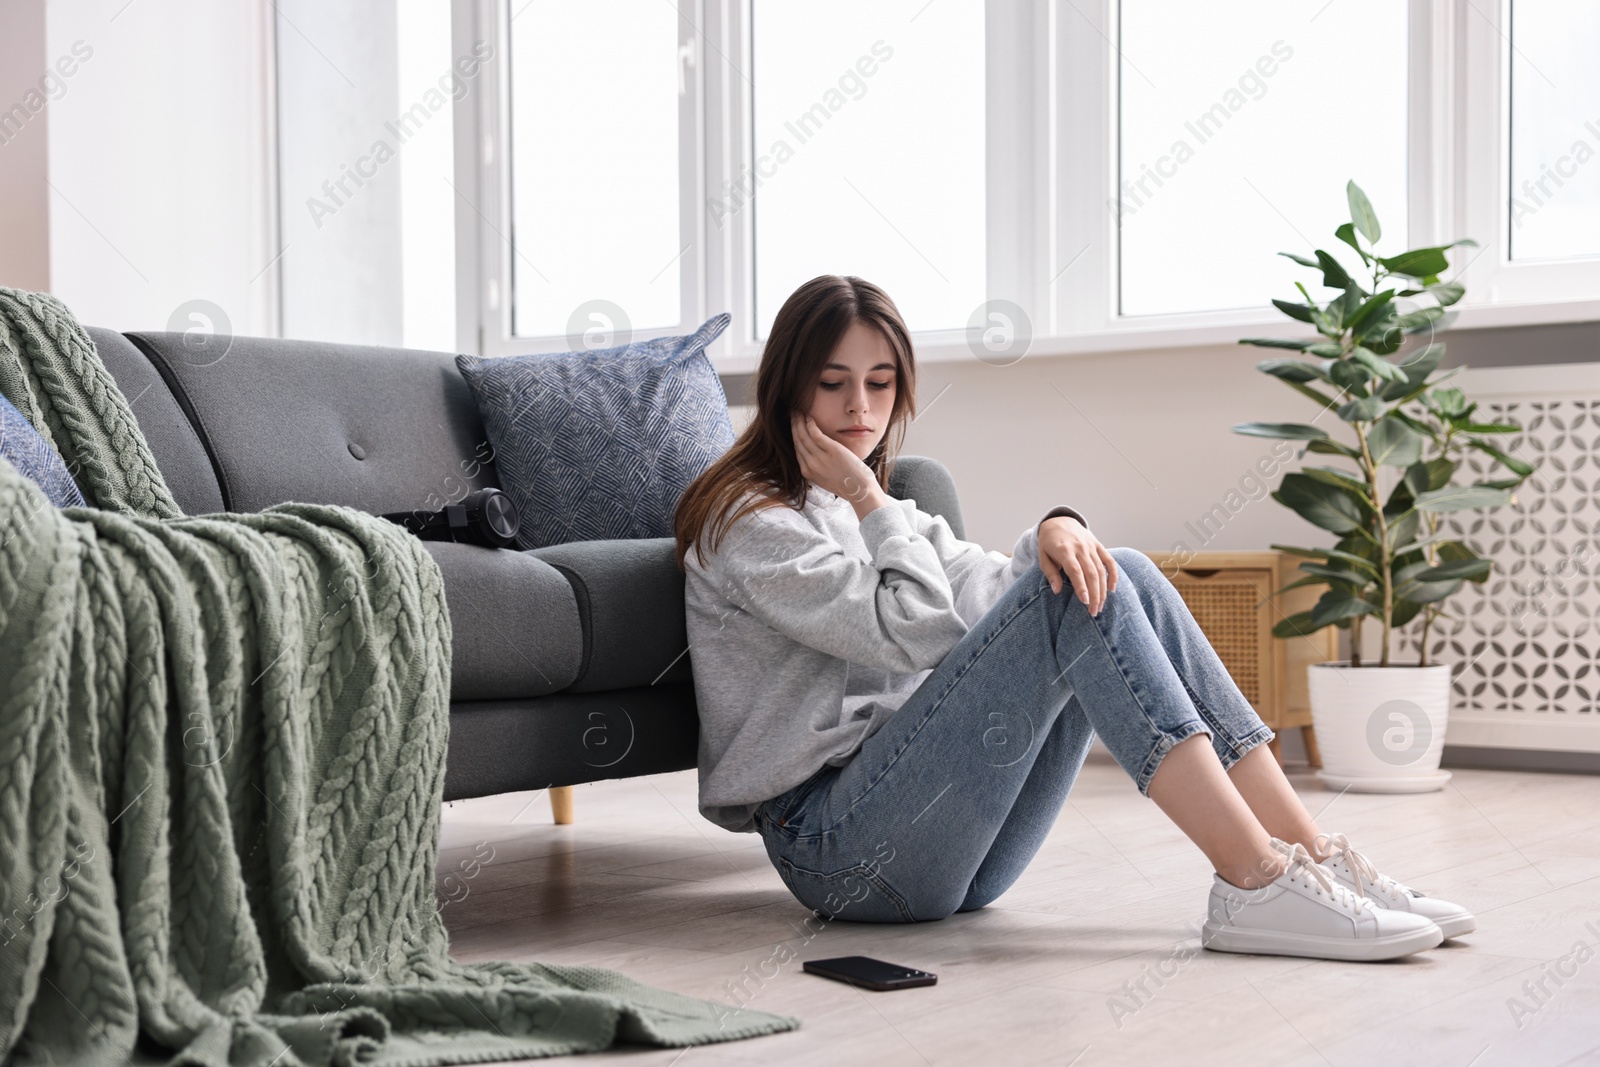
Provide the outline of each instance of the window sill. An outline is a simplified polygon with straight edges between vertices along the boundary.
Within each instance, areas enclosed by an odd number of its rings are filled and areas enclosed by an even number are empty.
[[[1236,345],[1242,336],[1315,337],[1313,331],[1277,313],[1259,314],[1250,309],[1207,314],[1123,319],[1117,327],[1092,332],[1035,338],[1023,358],[1077,357],[1128,351],[1152,351]],[[1600,299],[1555,302],[1461,305],[1459,318],[1450,325],[1450,331],[1600,321]],[[914,334],[917,360],[924,364],[980,361],[958,331]],[[716,369],[723,374],[753,373],[760,363],[761,346],[751,343],[715,358]],[[985,360],[998,368],[1020,361],[1003,355]],[[1293,352],[1251,349],[1263,358],[1273,354],[1292,357]]]

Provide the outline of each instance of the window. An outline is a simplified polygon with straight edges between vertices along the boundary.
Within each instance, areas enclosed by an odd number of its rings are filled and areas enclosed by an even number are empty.
[[[450,351],[456,346],[454,197],[448,180],[452,172],[453,132],[450,108],[441,102],[438,116],[421,125],[407,121],[407,128],[415,127],[399,154],[402,327],[402,342],[405,347]],[[450,29],[448,9],[429,0],[400,0],[397,21],[399,99],[408,102],[464,92],[468,87],[462,78],[449,78],[453,60],[449,51]],[[441,85],[451,88],[447,95]]]
[[[624,343],[633,330],[681,325],[680,264],[691,240],[681,225],[680,97],[688,92],[676,6],[669,0],[607,0],[603,3],[515,0],[510,17],[510,161],[512,333],[520,337],[561,337],[592,348]]]
[[[1259,306],[1285,291],[1296,275],[1278,251],[1308,254],[1313,246],[1339,252],[1332,231],[1345,220],[1345,183],[1352,178],[1364,188],[1380,214],[1388,248],[1398,252],[1407,246],[1407,10],[1393,0],[1342,0],[1322,8],[1273,0],[1231,0],[1224,19],[1214,6],[1182,0],[1122,0],[1121,14],[1119,181],[1120,313],[1137,316]]]
[[[458,332],[490,355],[555,350],[686,331],[725,310],[734,322],[710,352],[722,371],[754,370],[776,310],[797,286],[819,273],[856,273],[885,287],[917,335],[919,358],[1008,364],[1026,355],[1223,343],[1283,322],[1267,302],[1307,276],[1275,253],[1319,248],[1352,260],[1332,232],[1344,218],[1346,181],[1363,186],[1382,218],[1380,252],[1473,238],[1479,245],[1453,254],[1451,273],[1468,286],[1455,328],[1600,317],[1600,102],[1600,77],[1579,60],[1583,43],[1600,38],[1600,10],[1576,0],[1233,0],[1223,9],[1186,0],[814,0],[509,0],[453,6],[454,54],[484,44],[494,57],[455,117],[459,292],[478,294]]]
[[[723,227],[739,211],[753,208],[756,335],[764,337],[779,307],[791,292],[810,278],[826,273],[859,275],[887,290],[913,331],[960,330],[986,295],[985,25],[983,0],[863,4],[856,0],[833,0],[796,4],[780,0],[754,0],[751,11],[753,51],[749,177],[711,201],[711,223]]]
[[[1510,257],[1519,261],[1600,255],[1600,164],[1594,161],[1600,146],[1600,73],[1591,54],[1600,34],[1600,7],[1580,0],[1518,0],[1512,6],[1510,45]]]

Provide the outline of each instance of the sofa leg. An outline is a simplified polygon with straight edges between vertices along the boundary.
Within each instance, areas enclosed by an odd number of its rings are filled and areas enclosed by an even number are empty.
[[[1313,726],[1308,725],[1301,727],[1301,733],[1309,764],[1315,768],[1321,768],[1323,764],[1318,743]]]
[[[551,787],[549,791],[553,820],[556,825],[567,825],[574,822],[574,807],[572,786]]]

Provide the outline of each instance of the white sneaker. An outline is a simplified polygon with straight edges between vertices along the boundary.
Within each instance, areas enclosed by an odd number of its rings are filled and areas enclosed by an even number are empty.
[[[1321,864],[1332,872],[1337,880],[1356,894],[1383,908],[1421,915],[1438,924],[1446,940],[1475,930],[1475,918],[1468,910],[1458,905],[1423,894],[1378,872],[1374,864],[1363,854],[1351,848],[1344,834],[1325,835],[1331,855]]]
[[[1445,936],[1432,920],[1415,913],[1378,907],[1337,882],[1330,871],[1317,863],[1301,844],[1291,845],[1273,837],[1271,845],[1287,859],[1287,870],[1272,883],[1257,889],[1243,890],[1214,875],[1208,914],[1200,935],[1202,947],[1217,951],[1355,961],[1388,960],[1437,946]]]

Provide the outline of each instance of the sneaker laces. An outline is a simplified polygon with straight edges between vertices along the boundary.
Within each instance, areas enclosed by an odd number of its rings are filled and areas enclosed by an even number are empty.
[[[1362,853],[1352,848],[1343,833],[1319,835],[1319,841],[1326,840],[1331,858],[1343,858],[1355,882],[1355,895],[1364,898],[1368,896],[1367,889],[1374,887],[1404,896],[1412,894],[1411,890],[1391,877],[1380,873],[1373,862]]]
[[[1327,868],[1316,860],[1303,845],[1297,842],[1292,844],[1274,840],[1279,852],[1284,855],[1288,865],[1286,873],[1293,877],[1309,877],[1334,900],[1349,907],[1359,916],[1367,908],[1367,901],[1361,896],[1352,892],[1337,880]]]

